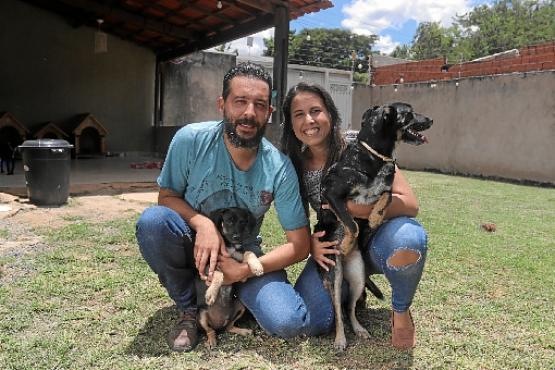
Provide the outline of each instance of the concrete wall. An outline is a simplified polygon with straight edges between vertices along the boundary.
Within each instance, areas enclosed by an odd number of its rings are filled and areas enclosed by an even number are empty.
[[[235,63],[235,54],[199,52],[160,65],[161,71],[161,121],[159,126],[153,129],[154,151],[161,156],[165,156],[170,143],[177,130],[187,124],[197,122],[222,119],[222,115],[217,108],[217,99],[221,94],[224,75]]]
[[[152,147],[152,129],[154,101],[155,55],[149,50],[108,35],[108,53],[94,54],[94,28],[83,27],[73,28],[63,18],[16,0],[1,0],[0,8],[0,111],[10,111],[28,128],[49,121],[56,123],[65,121],[77,114],[91,112],[108,129],[107,150],[118,152],[150,151]],[[134,139],[129,140],[131,131]]]
[[[393,85],[375,86],[356,86],[353,96],[353,121],[359,120],[366,108],[394,101],[410,102],[416,110],[433,118],[435,123],[427,133],[430,143],[417,147],[400,144],[397,151],[399,165],[410,169],[432,169],[447,172],[550,183],[555,183],[555,71],[534,72],[461,79],[457,87],[455,80],[437,82],[433,88],[430,83],[399,85],[396,92]]]
[[[161,126],[180,126],[188,123],[212,120],[219,120],[223,117],[217,108],[217,99],[221,94],[224,75],[235,63],[235,55],[222,53],[200,52],[191,54],[172,62],[161,64],[162,76],[162,119]]]

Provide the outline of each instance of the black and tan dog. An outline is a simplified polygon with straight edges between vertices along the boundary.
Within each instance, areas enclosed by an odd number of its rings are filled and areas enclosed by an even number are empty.
[[[223,273],[215,270],[211,284],[208,288],[200,278],[196,279],[196,285],[198,316],[198,322],[207,333],[207,347],[212,348],[217,344],[216,335],[216,330],[223,330],[242,335],[248,335],[253,332],[249,329],[236,328],[235,323],[245,312],[245,307],[234,295],[233,285],[223,285]],[[224,208],[213,212],[208,216],[215,224],[224,239],[228,253],[238,262],[246,261],[253,273],[258,276],[263,275],[263,267],[253,251],[245,251],[242,243],[253,233],[256,222],[254,217],[248,210],[241,208]]]
[[[334,306],[336,322],[336,335],[334,345],[337,350],[345,350],[346,344],[341,303],[341,283],[344,277],[349,283],[348,313],[355,335],[363,337],[369,337],[367,330],[359,323],[355,315],[356,305],[364,290],[365,282],[377,297],[382,293],[367,277],[360,249],[357,244],[365,247],[383,221],[385,210],[391,201],[391,190],[395,172],[395,163],[393,156],[396,142],[401,141],[418,146],[428,140],[419,132],[430,128],[433,122],[430,118],[414,112],[411,106],[405,103],[393,103],[388,105],[370,108],[363,115],[361,128],[354,143],[349,143],[338,161],[329,168],[322,180],[322,195],[324,202],[328,204],[331,211],[322,208],[319,213],[319,222],[315,230],[326,230],[326,240],[340,240],[339,248],[342,253],[336,257],[336,264],[331,274],[324,274],[324,283],[330,292]],[[374,205],[368,220],[355,220],[349,213],[345,205],[349,199],[358,204]]]

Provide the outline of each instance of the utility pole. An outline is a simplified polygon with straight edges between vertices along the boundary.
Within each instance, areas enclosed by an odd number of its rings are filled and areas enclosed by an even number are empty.
[[[355,50],[352,50],[351,57],[352,65],[351,72],[351,84],[353,83],[354,79],[355,68],[356,52]]]

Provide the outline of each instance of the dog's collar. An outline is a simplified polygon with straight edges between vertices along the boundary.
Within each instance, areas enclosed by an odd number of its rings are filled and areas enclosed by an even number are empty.
[[[361,145],[365,148],[372,154],[378,157],[384,161],[387,162],[395,162],[395,160],[394,159],[383,155],[379,153],[365,142],[361,140],[360,141]]]

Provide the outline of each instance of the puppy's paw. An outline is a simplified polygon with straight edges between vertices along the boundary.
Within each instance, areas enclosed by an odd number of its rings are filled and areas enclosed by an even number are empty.
[[[249,264],[250,270],[257,276],[261,276],[265,273],[264,272],[262,265],[258,262],[258,264]]]
[[[264,271],[264,270],[262,265],[256,256],[253,252],[247,251],[244,255],[244,259],[247,263],[251,272],[257,276],[259,276],[263,275]]]
[[[227,329],[227,331],[233,333],[243,336],[247,336],[252,335],[253,331],[250,329],[234,327],[232,328]]]
[[[205,344],[207,348],[208,349],[210,350],[215,348],[217,344],[217,341],[215,333],[212,333],[212,335],[209,334],[207,337],[206,344]]]
[[[211,284],[207,289],[205,295],[206,305],[210,306],[214,304],[218,296],[221,285],[222,286],[224,277],[222,272],[220,271],[215,271],[213,275],[213,278]]]
[[[206,291],[205,298],[206,304],[209,306],[213,305],[215,302],[219,291],[215,285],[211,285]]]

